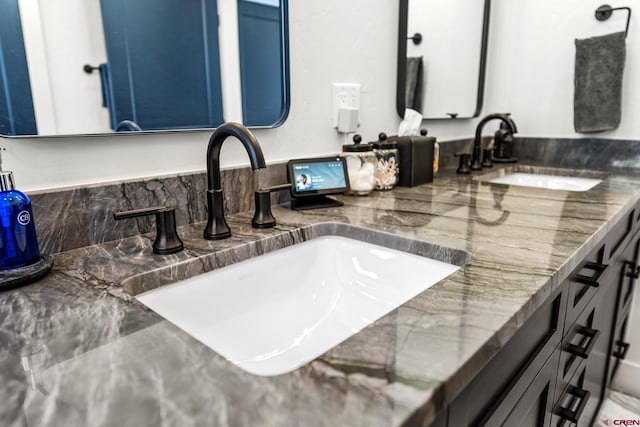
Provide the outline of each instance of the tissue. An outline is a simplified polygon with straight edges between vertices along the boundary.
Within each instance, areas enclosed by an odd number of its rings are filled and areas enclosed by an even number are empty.
[[[398,136],[410,136],[419,135],[419,131],[423,120],[423,117],[421,113],[417,111],[412,109],[406,108],[403,121],[400,123],[398,131]]]

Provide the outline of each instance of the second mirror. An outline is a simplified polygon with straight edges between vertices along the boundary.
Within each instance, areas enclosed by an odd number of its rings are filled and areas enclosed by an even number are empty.
[[[472,0],[400,0],[400,15],[398,44],[397,109],[399,115],[403,118],[405,108],[411,108],[422,113],[424,119],[463,118],[477,117],[482,110],[488,38],[490,9],[490,0],[479,2]]]

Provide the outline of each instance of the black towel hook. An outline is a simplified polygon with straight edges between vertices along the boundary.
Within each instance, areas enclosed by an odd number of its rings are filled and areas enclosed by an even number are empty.
[[[600,21],[604,21],[610,18],[613,12],[617,10],[627,10],[628,14],[625,32],[625,39],[628,33],[632,10],[628,7],[622,7],[612,8],[609,4],[604,4],[597,9],[595,13],[596,19]]]

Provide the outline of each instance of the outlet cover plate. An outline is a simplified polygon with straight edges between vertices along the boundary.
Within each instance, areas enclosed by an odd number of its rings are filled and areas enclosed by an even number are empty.
[[[332,83],[332,126],[337,129],[338,123],[338,113],[339,109],[344,107],[360,109],[361,84],[357,83]]]

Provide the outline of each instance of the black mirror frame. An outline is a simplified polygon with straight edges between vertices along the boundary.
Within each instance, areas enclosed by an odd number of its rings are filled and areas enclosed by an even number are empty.
[[[404,117],[405,105],[406,71],[407,40],[410,39],[407,32],[408,26],[408,16],[409,0],[399,0],[399,19],[398,42],[397,75],[396,104],[397,113],[402,118]],[[478,117],[482,110],[483,105],[485,80],[490,20],[491,0],[485,0],[483,16],[483,27],[481,39],[481,54],[480,58],[476,107],[473,115],[469,117],[452,116],[452,117],[431,118],[425,117],[424,120],[435,120],[466,119]]]

